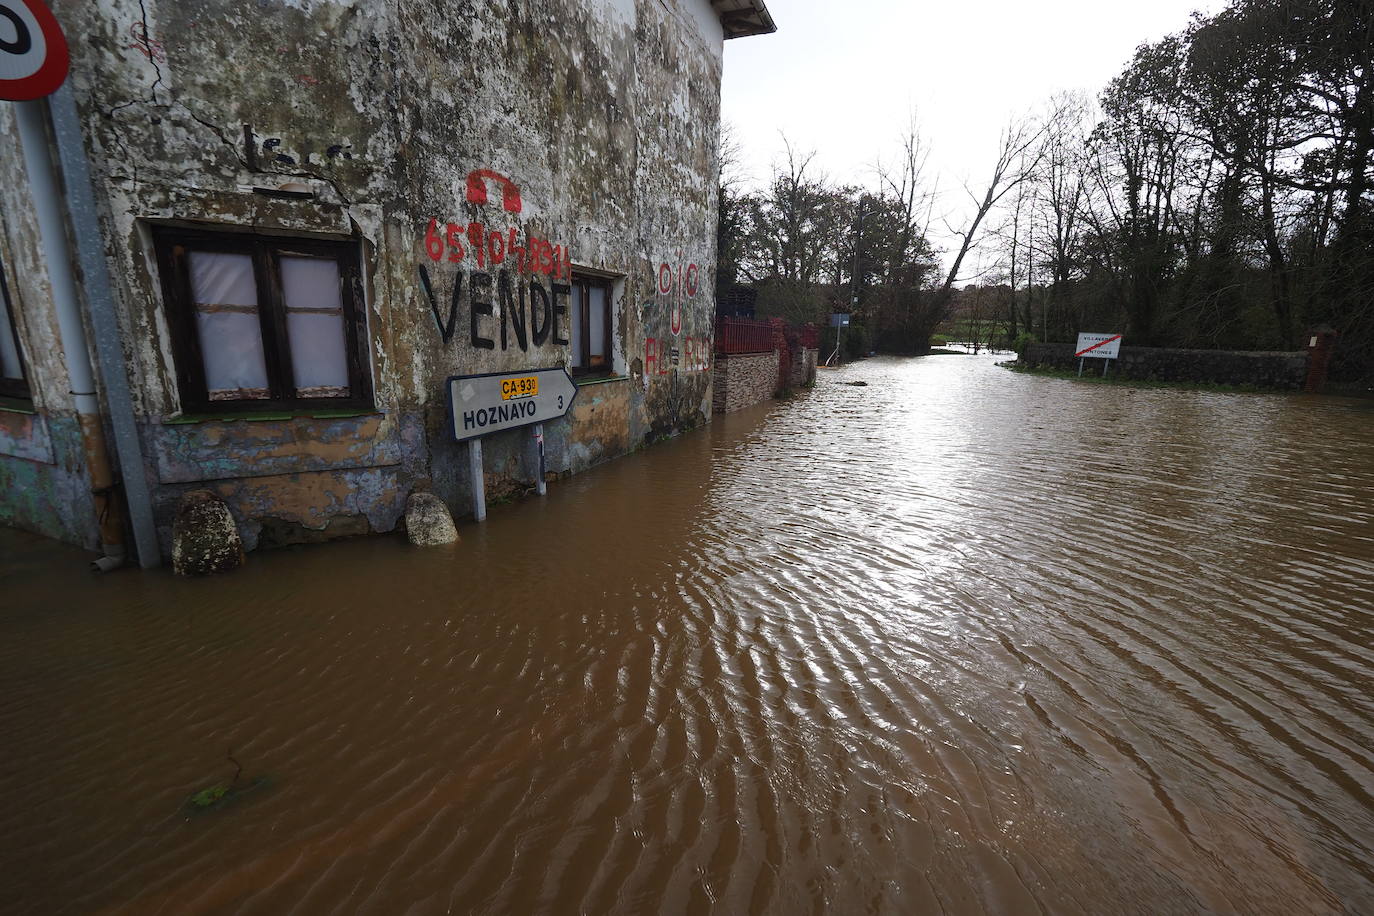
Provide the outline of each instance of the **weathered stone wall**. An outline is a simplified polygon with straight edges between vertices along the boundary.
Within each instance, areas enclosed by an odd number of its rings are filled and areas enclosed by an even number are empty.
[[[764,402],[775,395],[778,385],[780,358],[777,350],[752,354],[717,354],[713,385],[713,410],[717,413],[727,413]]]
[[[74,415],[66,411],[50,415],[22,412],[0,407],[0,525],[24,529],[92,549],[97,548],[99,540],[89,478],[84,467],[80,427]]]
[[[104,247],[115,285],[146,464],[164,540],[169,541],[175,501],[188,489],[209,489],[231,506],[250,550],[266,530],[274,541],[393,528],[414,482],[424,482],[461,515],[470,507],[464,448],[453,442],[446,421],[444,381],[448,376],[568,364],[566,344],[519,342],[511,312],[540,295],[563,298],[569,270],[596,271],[613,283],[614,379],[584,389],[569,417],[545,425],[548,470],[574,471],[709,419],[715,187],[723,31],[707,0],[581,0],[437,5],[410,0],[279,3],[54,0],[53,5],[73,42],[72,84],[86,132],[105,238],[76,241]],[[225,420],[185,417],[150,230],[161,225],[247,230],[356,241],[362,266],[375,407],[352,417]],[[23,195],[28,183],[18,156],[0,157],[6,263],[25,276],[20,305],[23,345],[35,367],[41,424],[55,424],[70,414],[55,327]],[[496,489],[532,483],[528,428],[494,435],[483,442],[489,480]],[[43,484],[45,507],[15,509],[8,497],[0,520],[42,515],[83,487],[70,467]],[[90,541],[89,498],[61,511],[68,540]],[[309,189],[310,199],[282,199],[261,193],[291,182]],[[17,150],[13,123],[0,112],[0,143]],[[33,472],[17,475],[0,459],[0,480],[34,480]],[[483,298],[494,300],[492,315],[472,314]]]
[[[814,383],[817,371],[818,353],[817,349],[800,348],[793,356],[789,381],[790,387],[795,388]]]
[[[99,542],[89,477],[84,466],[82,441],[43,254],[40,247],[36,210],[27,181],[22,179],[22,159],[11,102],[0,102],[0,225],[0,252],[13,320],[32,392],[32,402],[12,405],[0,398],[0,524],[25,529],[93,549]]]
[[[1256,386],[1277,389],[1300,389],[1307,374],[1307,351],[1285,352],[1255,352],[1133,347],[1122,347],[1118,359],[1112,361],[1109,373],[1132,379]],[[1078,361],[1072,344],[1037,343],[1029,345],[1019,356],[1017,364],[1032,368],[1077,369]],[[1101,359],[1087,359],[1084,371],[1100,374],[1103,368]]]

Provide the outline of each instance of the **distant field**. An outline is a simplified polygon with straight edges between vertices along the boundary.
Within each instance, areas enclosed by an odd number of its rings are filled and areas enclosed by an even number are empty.
[[[946,322],[937,327],[935,334],[941,335],[952,341],[972,340],[975,330],[980,341],[986,340],[990,337],[1006,336],[1009,328],[1005,322],[973,322],[963,319]]]

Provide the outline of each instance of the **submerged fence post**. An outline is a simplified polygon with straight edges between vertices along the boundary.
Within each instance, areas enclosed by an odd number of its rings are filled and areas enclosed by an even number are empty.
[[[533,440],[536,452],[536,465],[537,479],[536,486],[538,495],[543,496],[547,494],[546,473],[546,464],[542,423],[535,423],[533,427]]]
[[[474,438],[469,440],[468,452],[469,456],[470,483],[472,492],[473,506],[473,513],[475,521],[484,521],[486,514],[481,438]]]

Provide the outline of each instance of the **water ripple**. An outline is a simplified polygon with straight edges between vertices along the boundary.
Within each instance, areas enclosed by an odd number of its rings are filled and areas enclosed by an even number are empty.
[[[1374,429],[1366,409],[1343,399],[1109,388],[1013,375],[981,358],[874,359],[832,374],[793,401],[748,412],[557,486],[546,499],[498,509],[454,551],[415,551],[390,538],[256,555],[240,574],[208,582],[134,573],[89,580],[73,551],[0,531],[0,730],[7,742],[0,780],[0,911],[21,913],[606,912],[1361,912],[1374,904]],[[232,774],[227,751],[269,784],[216,813],[186,818],[185,797]]]

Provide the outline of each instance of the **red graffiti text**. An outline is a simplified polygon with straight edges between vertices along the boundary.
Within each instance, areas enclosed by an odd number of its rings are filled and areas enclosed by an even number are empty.
[[[656,376],[667,375],[674,369],[690,372],[709,370],[711,351],[710,342],[704,339],[689,337],[683,339],[681,351],[669,340],[650,337],[645,340],[644,363],[644,372],[646,376]]]
[[[522,240],[517,229],[513,227],[504,231],[488,227],[478,222],[441,224],[438,219],[432,217],[425,232],[424,247],[430,261],[462,264],[470,255],[479,269],[510,262],[507,266],[521,273],[550,275],[556,278],[569,278],[571,274],[571,255],[569,246],[551,244],[548,240],[530,236]]]

